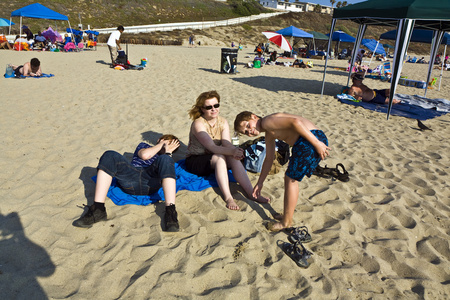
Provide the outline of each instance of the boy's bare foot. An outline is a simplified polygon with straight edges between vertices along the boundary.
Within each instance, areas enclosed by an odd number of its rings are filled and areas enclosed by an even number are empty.
[[[275,232],[279,231],[284,230],[282,229],[287,228],[280,222],[268,222],[266,226],[269,231],[277,231]]]
[[[249,199],[256,202],[261,203],[270,203],[271,201],[271,199],[266,197],[263,197],[261,194],[260,196],[256,198],[250,197]]]
[[[230,199],[225,200],[226,204],[226,207],[231,210],[238,210],[240,209],[238,205],[236,203],[233,198],[228,198]]]
[[[276,213],[278,214],[273,215],[274,219],[279,220],[277,221],[281,221],[283,218],[283,214]]]

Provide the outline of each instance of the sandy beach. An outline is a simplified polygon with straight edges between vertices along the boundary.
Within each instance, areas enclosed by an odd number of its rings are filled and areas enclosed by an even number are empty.
[[[120,71],[109,68],[109,53],[107,47],[99,46],[97,51],[68,53],[0,51],[0,66],[25,63],[35,56],[41,61],[43,73],[55,74],[53,78],[0,79],[1,101],[1,121],[0,264],[0,288],[3,299],[378,299],[445,299],[450,297],[450,252],[449,247],[450,213],[450,114],[424,121],[433,131],[420,131],[414,119],[392,116],[340,103],[335,97],[347,81],[347,72],[328,68],[324,96],[320,97],[324,60],[313,60],[313,69],[297,69],[279,66],[266,66],[260,69],[243,68],[253,55],[250,45],[238,53],[238,74],[219,74],[221,45],[200,47],[129,45],[129,61],[139,65],[141,58],[148,58],[148,66],[142,71],[132,70]],[[130,156],[140,141],[154,142],[162,133],[173,133],[183,142],[174,160],[184,159],[191,121],[187,114],[200,92],[216,89],[221,96],[221,115],[232,123],[237,113],[247,109],[262,116],[281,111],[302,115],[312,121],[327,134],[332,153],[321,165],[344,164],[350,175],[350,182],[345,182],[313,176],[300,182],[300,195],[294,217],[295,226],[307,225],[313,240],[304,246],[313,253],[313,262],[308,269],[299,268],[280,248],[280,242],[287,242],[287,233],[270,233],[264,226],[276,212],[283,212],[284,170],[268,177],[262,193],[274,199],[271,205],[263,205],[247,200],[238,184],[231,184],[232,192],[241,208],[237,213],[226,209],[219,190],[211,188],[200,192],[179,191],[176,202],[181,231],[175,234],[162,231],[163,203],[146,206],[117,206],[107,199],[108,220],[85,230],[71,225],[83,212],[83,205],[92,204],[95,184],[90,178],[95,174],[98,160],[105,150],[115,150]],[[427,98],[450,98],[450,72],[444,72],[440,92],[436,87],[428,91]],[[425,80],[427,65],[405,64],[403,73],[412,79]],[[423,90],[399,85],[397,93],[423,95]],[[364,83],[373,88],[389,88],[389,83],[367,78]],[[329,61],[330,67],[345,67],[346,61]],[[259,175],[248,173],[253,184]]]

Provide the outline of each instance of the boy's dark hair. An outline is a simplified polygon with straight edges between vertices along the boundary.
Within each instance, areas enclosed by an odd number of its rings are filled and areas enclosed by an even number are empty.
[[[30,62],[30,65],[33,67],[38,68],[40,65],[40,61],[36,58],[32,58]]]
[[[240,113],[236,116],[234,123],[234,131],[237,132],[241,122],[250,120],[253,114],[252,112],[248,111],[244,111]]]
[[[175,136],[171,134],[165,134],[161,136],[158,140],[158,141],[165,140],[171,141],[174,140],[178,140],[179,142],[179,139]],[[179,147],[173,151],[174,152],[178,151]]]
[[[121,25],[120,24],[117,28],[117,30],[119,30],[120,32],[120,30],[124,31],[124,27]]]

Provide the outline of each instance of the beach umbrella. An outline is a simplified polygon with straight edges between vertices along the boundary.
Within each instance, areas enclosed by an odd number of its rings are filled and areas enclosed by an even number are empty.
[[[50,27],[47,27],[49,28],[41,33],[46,39],[52,40],[50,41],[53,43],[54,43],[58,40],[62,40],[62,38],[60,34],[56,31],[54,30]]]
[[[291,45],[289,43],[286,38],[283,37],[283,35],[275,32],[269,31],[264,31],[266,32],[262,32],[269,40],[277,45],[282,49],[286,51],[291,51],[292,49]]]
[[[0,18],[0,27],[9,27],[10,25],[14,25],[16,24],[6,19],[2,18]]]

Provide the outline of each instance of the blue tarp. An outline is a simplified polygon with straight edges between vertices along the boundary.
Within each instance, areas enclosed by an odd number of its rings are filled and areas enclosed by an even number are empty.
[[[342,31],[334,31],[332,37],[332,41],[347,42],[353,43],[355,42],[355,38],[347,34]],[[329,38],[329,34],[325,34],[328,36]]]
[[[284,36],[300,37],[305,38],[313,38],[313,35],[302,30],[293,26],[289,26],[289,27],[277,31],[275,32],[281,34]]]
[[[52,10],[38,3],[34,3],[34,4],[29,5],[14,11],[11,13],[11,17],[23,17],[43,19],[57,20],[61,20],[68,21],[68,17]]]
[[[411,37],[410,42],[432,43],[433,34],[433,31],[431,30],[414,29]],[[396,40],[397,31],[396,30],[392,30],[381,35],[380,39],[392,40]],[[450,45],[450,34],[446,33],[445,32],[442,42],[443,45]]]
[[[377,46],[377,41],[373,39],[363,39],[362,42],[362,44],[366,47],[372,52],[376,53],[377,54],[381,54],[386,55],[386,52],[382,45],[379,42]]]

